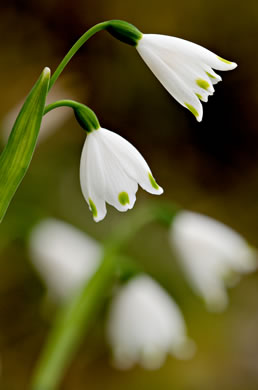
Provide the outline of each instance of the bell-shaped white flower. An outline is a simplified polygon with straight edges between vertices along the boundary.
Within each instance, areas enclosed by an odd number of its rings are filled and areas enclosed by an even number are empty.
[[[226,307],[228,300],[226,287],[238,280],[238,274],[245,273],[252,271],[257,267],[257,254],[240,235],[225,225],[207,216],[192,212],[182,211],[177,214],[172,223],[170,236],[172,245],[174,246],[179,256],[180,262],[192,286],[196,293],[203,297],[209,310],[222,310]]]
[[[83,282],[90,278],[97,269],[100,263],[102,251],[101,246],[93,239],[71,225],[54,219],[46,219],[38,224],[32,231],[29,240],[29,248],[32,260],[34,265],[45,282],[51,295],[58,299],[62,300],[68,298],[74,290],[78,289]]]
[[[154,34],[143,34],[136,47],[140,55],[161,83],[174,98],[182,105],[190,110],[195,116],[197,121],[201,121],[203,116],[203,109],[200,100],[207,102],[208,96],[213,94],[214,90],[213,85],[217,83],[221,80],[220,76],[214,72],[212,68],[222,71],[232,70],[238,65],[233,62],[227,61],[201,46],[180,38]]]
[[[81,157],[80,172],[80,181],[83,194],[92,212],[94,220],[97,222],[103,219],[106,214],[106,202],[118,209],[120,211],[126,211],[134,206],[138,184],[144,189],[150,193],[155,194],[162,194],[163,190],[156,182],[147,163],[142,156],[133,145],[117,134],[104,128],[99,128],[88,133],[83,149]]]
[[[161,286],[152,279],[144,274],[133,278],[117,292],[111,303],[108,320],[107,337],[113,351],[115,366],[122,369],[129,369],[137,362],[147,369],[157,369],[163,364],[167,354],[171,354],[179,358],[188,358],[192,356],[195,349],[194,343],[187,338],[185,325],[183,317],[177,305]]]

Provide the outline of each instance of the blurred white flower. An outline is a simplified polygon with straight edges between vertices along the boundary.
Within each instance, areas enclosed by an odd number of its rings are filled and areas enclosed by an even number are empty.
[[[80,172],[80,181],[83,194],[92,212],[94,220],[97,222],[103,219],[106,214],[106,202],[118,209],[120,211],[126,211],[134,206],[138,184],[144,189],[150,193],[160,195],[164,190],[158,186],[152,175],[151,170],[142,156],[133,145],[117,134],[104,128],[99,128],[87,134],[81,157]]]
[[[195,116],[198,122],[202,120],[203,110],[200,100],[207,102],[208,96],[213,94],[214,90],[213,84],[218,83],[222,78],[214,72],[212,68],[223,71],[235,69],[237,64],[233,62],[227,61],[201,46],[179,38],[162,35],[152,34],[143,34],[136,47],[140,55],[160,82],[175,99],[182,105],[190,110]]]
[[[187,338],[185,325],[183,317],[177,305],[161,286],[148,276],[142,275],[132,279],[118,291],[111,303],[108,320],[107,337],[113,351],[115,366],[121,369],[129,369],[137,362],[147,369],[158,369],[164,362],[167,354],[171,354],[179,358],[188,358],[193,355],[195,348],[194,343]]]
[[[164,363],[167,353],[182,359],[191,357],[196,349],[193,342],[187,338],[185,325],[183,317],[177,305],[164,289],[148,276],[141,275],[133,278],[125,285],[115,292],[109,310],[107,325],[107,337],[113,351],[115,365],[119,368],[126,370],[138,362],[147,369],[157,369]],[[33,263],[46,284],[51,295],[56,299],[65,300],[88,279],[92,276],[97,269],[101,260],[102,250],[100,245],[81,231],[66,223],[53,219],[46,219],[38,224],[31,233],[29,240],[29,249]]]
[[[78,289],[83,282],[90,278],[97,269],[100,263],[102,251],[101,246],[93,239],[71,225],[54,219],[46,219],[38,224],[31,233],[29,240],[29,249],[33,263],[45,282],[50,292],[54,297],[62,300],[68,298],[74,290]]]
[[[237,281],[239,273],[245,273],[253,271],[257,266],[257,254],[240,235],[225,225],[207,216],[192,212],[184,211],[178,213],[172,223],[170,236],[172,245],[174,246],[179,256],[180,262],[192,286],[196,293],[203,297],[209,310],[222,310],[227,306],[228,300],[226,287]]]

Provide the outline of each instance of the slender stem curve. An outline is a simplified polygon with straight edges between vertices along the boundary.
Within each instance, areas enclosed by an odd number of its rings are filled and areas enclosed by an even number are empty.
[[[44,115],[56,108],[65,106],[69,107],[73,109],[76,108],[78,108],[83,105],[75,101],[67,99],[63,99],[52,103],[46,106],[44,110]]]
[[[98,119],[94,112],[88,107],[87,106],[75,101],[67,99],[54,102],[45,107],[44,114],[44,115],[56,108],[66,106],[72,108],[74,111],[75,116],[78,122],[83,129],[88,133],[89,133],[94,130],[96,130],[101,127],[100,126]]]
[[[96,33],[100,31],[105,29],[109,25],[109,21],[105,21],[97,24],[84,33],[76,42],[69,51],[63,59],[53,74],[50,80],[49,86],[49,90],[50,90],[66,66],[74,55],[88,39]]]

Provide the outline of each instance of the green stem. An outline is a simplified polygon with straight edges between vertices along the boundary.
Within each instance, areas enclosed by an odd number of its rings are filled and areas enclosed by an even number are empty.
[[[63,99],[65,100],[60,100],[52,103],[46,106],[44,110],[44,115],[56,108],[65,106],[69,107],[73,109],[79,108],[83,105],[75,101],[67,99]]]
[[[77,347],[81,340],[82,336],[89,327],[103,303],[103,297],[111,286],[114,279],[116,264],[112,256],[106,255],[97,271],[93,276],[90,281],[86,283],[82,290],[65,306],[60,311],[42,354],[32,384],[31,389],[36,390],[54,390],[58,386],[64,370],[67,366],[74,355]]]
[[[96,33],[107,28],[109,25],[109,21],[108,21],[97,24],[84,33],[77,41],[72,47],[63,59],[52,76],[50,80],[49,86],[49,90],[50,90],[66,66],[75,54],[88,39]]]
[[[59,107],[67,106],[73,109],[74,111],[75,117],[82,128],[88,133],[89,133],[100,128],[100,125],[97,117],[93,111],[88,107],[82,104],[72,100],[61,100],[50,104],[46,106],[44,111],[44,115],[51,111],[52,110]]]
[[[117,256],[119,251],[137,231],[147,224],[153,221],[156,217],[151,212],[150,208],[145,208],[130,220],[126,219],[109,239],[104,248],[104,253],[102,262],[98,270],[75,297],[62,308],[55,322],[36,368],[35,374],[30,388],[33,390],[55,390],[59,384],[65,370],[70,362],[73,358],[81,340],[96,317],[105,300],[107,293],[111,288],[121,269]]]

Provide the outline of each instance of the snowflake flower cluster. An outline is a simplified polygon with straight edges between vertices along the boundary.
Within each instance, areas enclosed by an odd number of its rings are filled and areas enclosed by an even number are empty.
[[[126,43],[135,46],[137,51],[160,82],[179,103],[192,112],[198,121],[202,121],[203,111],[201,101],[207,102],[209,96],[214,93],[214,85],[221,81],[221,77],[212,69],[225,71],[234,69],[237,65],[220,57],[208,50],[198,45],[182,39],[168,36],[153,34],[143,34],[133,26],[125,22],[119,21],[110,21],[107,29],[112,35]],[[106,202],[121,211],[126,211],[134,206],[138,184],[147,191],[156,195],[162,194],[163,190],[156,182],[148,165],[142,156],[131,144],[115,133],[101,127],[97,121],[95,126],[90,126],[85,117],[80,116],[79,121],[87,131],[87,137],[82,152],[80,170],[80,179],[82,191],[96,222],[102,220],[106,214]],[[78,110],[74,111],[78,119]]]

